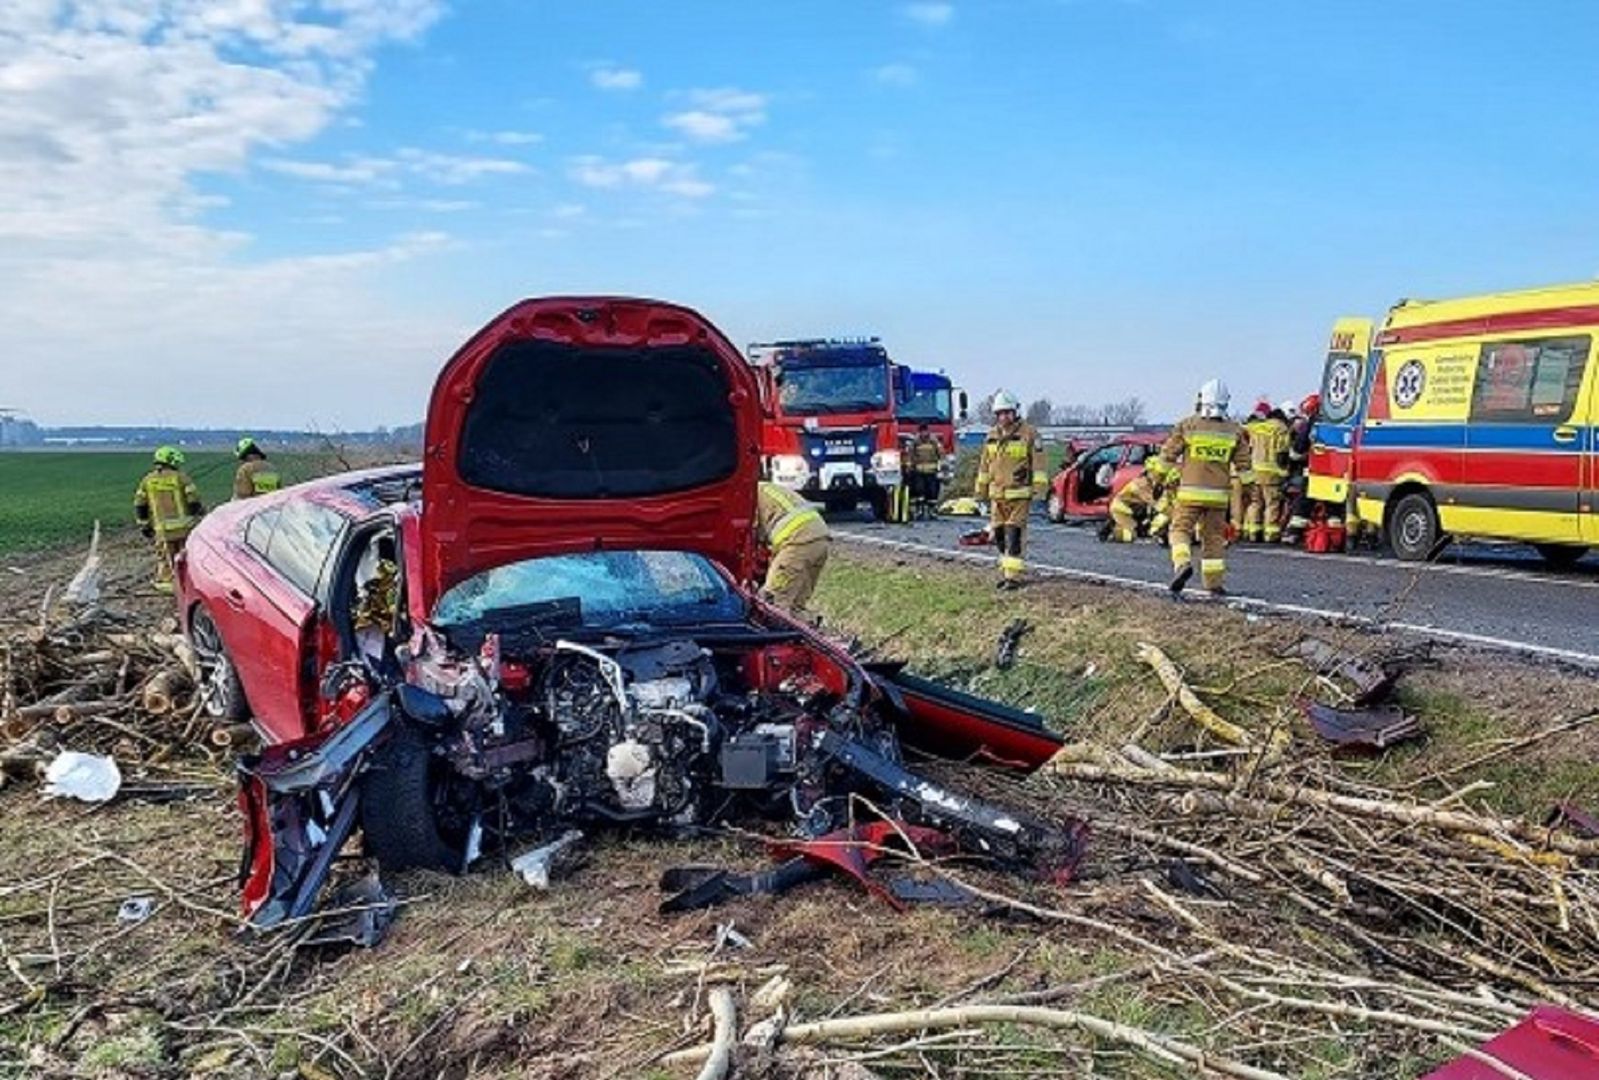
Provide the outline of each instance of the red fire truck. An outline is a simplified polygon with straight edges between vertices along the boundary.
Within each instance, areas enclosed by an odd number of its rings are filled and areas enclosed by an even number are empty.
[[[852,509],[865,500],[880,520],[887,518],[902,475],[895,414],[907,388],[878,338],[814,339],[750,344],[747,352],[761,382],[765,408],[762,435],[763,476],[831,509]]]

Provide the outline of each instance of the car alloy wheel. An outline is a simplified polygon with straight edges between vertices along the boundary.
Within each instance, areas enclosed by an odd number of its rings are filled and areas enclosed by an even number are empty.
[[[210,615],[201,607],[192,617],[189,635],[199,673],[197,692],[203,713],[215,720],[241,721],[249,714],[237,671],[228,654],[219,631]]]

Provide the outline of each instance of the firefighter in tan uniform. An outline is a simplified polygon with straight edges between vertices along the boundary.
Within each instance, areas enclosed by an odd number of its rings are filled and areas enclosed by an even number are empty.
[[[1205,587],[1214,594],[1224,595],[1226,532],[1231,471],[1248,472],[1250,457],[1249,438],[1242,426],[1226,418],[1229,395],[1226,385],[1214,379],[1200,387],[1197,414],[1179,422],[1163,446],[1160,454],[1168,466],[1180,465],[1180,482],[1169,532],[1174,574],[1169,588],[1179,596],[1192,574],[1193,542],[1197,531],[1202,544],[1201,573]]]
[[[281,486],[281,476],[252,437],[246,436],[237,441],[236,456],[240,463],[236,471],[233,486],[233,498],[244,499],[279,490]]]
[[[1152,537],[1158,537],[1169,523],[1169,506],[1167,492],[1169,471],[1165,463],[1158,454],[1152,454],[1144,462],[1144,471],[1118,489],[1109,506],[1110,520],[1101,528],[1100,539],[1130,543],[1136,540],[1140,513],[1148,516],[1147,532]]]
[[[795,613],[800,612],[813,593],[829,553],[829,530],[819,511],[801,496],[777,484],[764,481],[759,483],[756,519],[757,541],[772,552],[762,589],[768,600]]]
[[[203,511],[196,485],[182,470],[184,456],[176,447],[162,446],[153,453],[153,469],[141,479],[134,496],[135,517],[145,538],[154,542],[156,565],[153,585],[160,592],[173,592],[173,559]]]
[[[1025,566],[1023,558],[1026,528],[1032,501],[1044,495],[1048,480],[1040,438],[1035,429],[1018,418],[1019,401],[1003,390],[996,394],[992,403],[996,423],[987,436],[980,458],[975,485],[976,498],[990,500],[993,540],[999,552],[1000,579],[996,586],[1002,589],[1018,588]]]
[[[921,424],[909,452],[911,492],[917,515],[923,517],[931,517],[938,503],[940,484],[939,473],[944,457],[942,446],[932,434],[928,424]]]
[[[1261,408],[1257,405],[1256,417],[1245,425],[1251,448],[1251,469],[1255,481],[1244,514],[1242,533],[1245,541],[1275,543],[1281,539],[1281,510],[1283,485],[1286,478],[1290,432],[1284,414],[1264,403],[1267,411],[1261,416]]]

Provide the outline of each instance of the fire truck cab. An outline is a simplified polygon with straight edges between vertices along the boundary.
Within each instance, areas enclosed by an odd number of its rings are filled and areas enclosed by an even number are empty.
[[[760,381],[765,412],[761,448],[763,476],[833,510],[849,510],[865,500],[880,520],[887,520],[903,476],[895,407],[906,397],[909,388],[878,338],[813,339],[751,344],[747,353]]]
[[[906,390],[897,412],[897,425],[901,441],[914,438],[924,423],[943,449],[945,457],[941,471],[942,478],[948,480],[953,474],[953,464],[957,452],[955,432],[957,425],[965,423],[968,415],[968,397],[965,390],[955,387],[945,373],[917,371],[902,367],[897,370]]]

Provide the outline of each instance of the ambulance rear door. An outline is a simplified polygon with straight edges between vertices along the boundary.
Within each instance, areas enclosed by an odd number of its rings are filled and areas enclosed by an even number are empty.
[[[1347,499],[1352,474],[1357,432],[1364,416],[1365,389],[1368,383],[1371,343],[1374,327],[1371,319],[1346,316],[1336,321],[1329,341],[1320,392],[1321,406],[1313,431],[1309,464],[1308,493],[1314,499],[1341,504]]]

